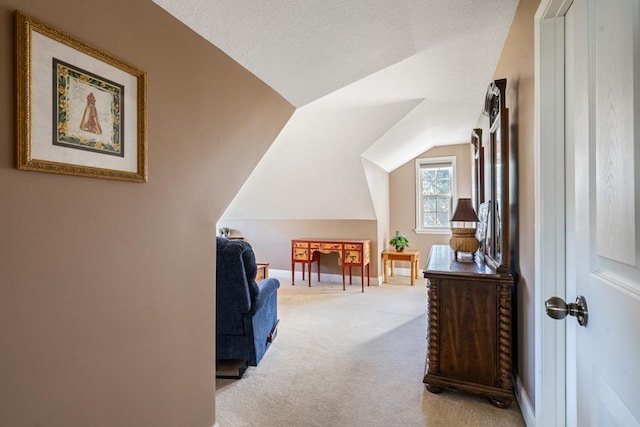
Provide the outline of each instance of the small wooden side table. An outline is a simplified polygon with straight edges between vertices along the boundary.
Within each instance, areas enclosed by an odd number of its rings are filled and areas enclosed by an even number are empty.
[[[394,261],[408,261],[411,265],[411,286],[415,286],[415,279],[418,278],[418,269],[420,254],[420,249],[405,249],[401,252],[390,250],[386,250],[382,252],[383,264],[384,274],[383,272],[384,283],[388,282],[387,267],[388,262],[390,262],[390,276],[394,277]]]
[[[268,277],[269,277],[269,263],[265,263],[257,262],[257,273],[255,281],[258,283],[262,280]]]

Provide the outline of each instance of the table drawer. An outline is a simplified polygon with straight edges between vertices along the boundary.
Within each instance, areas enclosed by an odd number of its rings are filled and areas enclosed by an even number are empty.
[[[324,243],[320,246],[322,250],[331,251],[341,250],[342,248],[342,244],[338,243]]]
[[[344,246],[346,250],[356,250],[361,251],[362,249],[362,244],[358,244],[346,243]]]
[[[293,251],[293,259],[296,260],[308,260],[309,258],[309,250],[305,248],[294,248]]]
[[[345,255],[344,260],[345,264],[360,264],[361,262],[361,252],[359,251],[345,251]]]

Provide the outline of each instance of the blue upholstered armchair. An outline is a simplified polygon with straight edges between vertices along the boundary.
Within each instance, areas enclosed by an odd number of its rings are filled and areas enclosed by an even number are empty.
[[[216,294],[217,302],[217,316],[216,351],[218,360],[233,359],[247,359],[250,366],[257,366],[277,333],[277,290],[281,284],[274,278],[265,278],[258,285],[255,281],[257,269],[254,253],[249,243],[241,240],[230,240],[217,236]]]

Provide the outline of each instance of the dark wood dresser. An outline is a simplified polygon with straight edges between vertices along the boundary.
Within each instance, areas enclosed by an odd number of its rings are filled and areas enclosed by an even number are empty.
[[[495,406],[503,408],[509,407],[513,400],[512,359],[512,295],[513,279],[510,274],[499,273],[479,261],[471,262],[455,262],[453,251],[448,245],[433,245],[423,274],[427,280],[428,300],[428,343],[427,362],[423,381],[430,392],[440,394],[446,387],[487,397]]]

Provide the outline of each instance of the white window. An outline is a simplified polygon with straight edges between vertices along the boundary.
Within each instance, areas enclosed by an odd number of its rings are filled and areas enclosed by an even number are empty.
[[[450,220],[452,213],[452,203],[456,195],[456,184],[455,180],[456,172],[455,164],[456,160],[454,156],[444,157],[426,158],[416,159],[416,233],[450,233]]]

